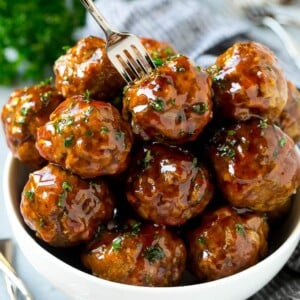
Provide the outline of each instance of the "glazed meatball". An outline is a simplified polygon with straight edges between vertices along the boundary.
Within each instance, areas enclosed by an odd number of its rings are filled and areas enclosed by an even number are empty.
[[[98,37],[88,36],[78,41],[76,45],[69,49],[65,55],[63,55],[57,59],[54,65],[54,72],[56,76],[56,80],[55,83],[56,87],[66,98],[75,95],[84,94],[86,90],[89,90],[92,97],[99,99],[108,99],[120,93],[125,85],[125,83],[121,76],[113,66],[109,60],[106,53],[105,46],[106,44],[104,40]]]
[[[272,119],[277,118],[280,114],[287,101],[287,82],[283,72],[278,63],[277,59],[271,51],[267,47],[255,42],[241,42],[235,44],[224,53],[218,57],[215,64],[208,69],[212,75],[214,95],[216,110],[220,116],[236,120],[245,120],[252,116],[259,116]]]
[[[1,116],[7,144],[14,156],[22,162],[35,169],[37,169],[46,164],[45,160],[40,155],[35,146],[36,138],[37,134],[36,131],[38,127],[44,125],[49,119],[50,114],[58,105],[63,99],[61,95],[51,86],[47,82],[15,90],[10,96],[7,102],[3,107]]]
[[[188,239],[188,244],[187,249],[189,261],[189,266],[200,281],[211,281],[237,273],[255,264],[267,254],[267,247],[268,225],[263,217],[258,214],[252,213],[240,213],[229,207],[223,207],[211,212],[207,212],[203,217],[200,224],[195,228],[187,233]]]
[[[296,143],[300,142],[300,92],[296,87],[294,84],[289,81],[288,84],[288,98],[287,103],[278,119],[278,123],[282,130],[293,139],[295,143]]]
[[[76,245],[84,241],[88,241],[92,239],[99,225],[111,219],[113,215],[114,201],[106,183],[102,179],[98,178],[91,181],[83,180],[78,176],[64,170],[58,166],[49,163],[45,167],[30,174],[28,180],[23,189],[20,207],[21,213],[25,222],[32,230],[36,232],[36,236],[50,245],[60,247],[67,247]]]
[[[188,220],[202,212],[210,201],[213,194],[213,187],[211,183],[207,169],[199,163],[198,159],[188,152],[174,147],[169,147],[164,145],[155,144],[143,147],[137,155],[132,167],[129,172],[126,194],[128,201],[137,213],[144,219],[153,221],[154,223],[168,225],[179,225],[183,224]]]
[[[177,55],[158,68],[151,74],[129,86],[125,92],[123,98],[123,112],[124,118],[131,121],[133,132],[145,140],[154,140],[176,144],[181,144],[186,142],[195,140],[200,133],[212,117],[211,82],[209,76],[205,72],[200,70],[185,56],[181,55]]]
[[[186,254],[185,246],[182,240],[169,230],[163,226],[148,224],[142,224],[132,220],[128,223],[126,230],[118,231],[119,230],[104,231],[100,232],[99,239],[91,243],[87,251],[82,256],[83,264],[95,275],[101,278],[117,282],[140,286],[172,286],[178,284],[185,268]]]
[[[49,161],[56,163],[84,178],[90,178],[110,174],[117,174],[125,170],[129,162],[129,155],[133,140],[130,125],[123,121],[117,109],[107,102],[95,101],[84,96],[75,96],[64,100],[50,116],[50,121],[38,129],[37,142],[37,148],[42,156]]]
[[[173,56],[179,52],[171,45],[169,43],[156,40],[148,38],[142,37],[140,39],[143,45],[144,46],[151,57],[156,66],[160,66],[169,58]]]
[[[225,197],[232,205],[239,207],[247,207],[257,211],[266,212],[272,212],[284,207],[289,198],[296,190],[299,185],[300,175],[300,157],[299,152],[291,139],[276,125],[268,124],[265,119],[252,119],[247,121],[225,126],[218,131],[211,140],[210,154],[216,174],[219,186]]]

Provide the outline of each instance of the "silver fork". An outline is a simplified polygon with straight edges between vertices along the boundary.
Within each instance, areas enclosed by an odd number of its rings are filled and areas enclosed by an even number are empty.
[[[155,68],[155,64],[137,36],[126,32],[120,32],[114,29],[106,20],[96,7],[92,0],[80,0],[104,32],[106,37],[106,49],[108,58],[127,83],[131,83],[136,79],[141,79],[144,75],[152,72]]]
[[[270,12],[267,5],[263,6],[263,4],[258,4],[254,5],[252,0],[245,0],[243,1],[239,1],[241,7],[244,11],[245,15],[251,20],[258,24],[264,25],[273,31],[281,41],[286,50],[290,57],[298,68],[300,69],[300,49],[294,40],[284,27],[278,22]]]

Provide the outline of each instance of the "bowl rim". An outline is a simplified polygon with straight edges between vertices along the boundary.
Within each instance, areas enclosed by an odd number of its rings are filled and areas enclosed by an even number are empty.
[[[77,277],[81,277],[82,279],[91,281],[96,285],[118,289],[121,293],[122,291],[131,292],[146,292],[151,294],[154,296],[167,296],[174,292],[184,295],[186,290],[197,292],[201,291],[202,288],[214,288],[217,286],[226,286],[229,282],[242,279],[247,281],[248,277],[255,268],[260,272],[264,272],[265,268],[272,262],[284,257],[286,259],[283,262],[281,267],[285,264],[300,240],[300,217],[286,241],[281,245],[272,253],[256,264],[242,271],[227,277],[208,282],[170,287],[155,287],[135,286],[111,281],[100,278],[76,268],[53,255],[36,242],[34,238],[27,232],[20,220],[21,217],[17,211],[10,193],[10,179],[14,162],[18,160],[13,157],[12,153],[9,153],[6,158],[3,173],[3,192],[6,209],[9,216],[9,222],[15,237],[16,237],[16,231],[26,237],[31,245],[37,248],[37,251],[48,260],[55,265],[60,264],[61,267],[68,272],[72,272]],[[285,257],[285,252],[291,253],[288,257]],[[267,282],[263,282],[261,285],[262,288]],[[23,252],[21,245],[19,245],[22,252]],[[294,246],[290,249],[292,244]]]

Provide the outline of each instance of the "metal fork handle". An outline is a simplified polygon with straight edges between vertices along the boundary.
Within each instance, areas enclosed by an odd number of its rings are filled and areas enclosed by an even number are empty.
[[[278,21],[271,17],[266,16],[262,19],[262,23],[273,31],[281,40],[285,47],[288,52],[288,53],[293,60],[296,66],[300,69],[300,48],[297,48],[296,44],[295,43],[291,37]]]
[[[33,299],[23,282],[16,274],[14,270],[10,264],[0,251],[0,268],[7,277],[19,290],[22,294],[24,298],[24,299],[29,300],[33,300]]]
[[[97,23],[101,28],[105,34],[107,41],[109,37],[119,32],[111,26],[100,12],[95,5],[92,0],[80,0],[82,3],[91,14]]]

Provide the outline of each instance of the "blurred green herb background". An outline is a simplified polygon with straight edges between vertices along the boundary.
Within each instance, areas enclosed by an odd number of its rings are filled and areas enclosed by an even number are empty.
[[[11,85],[21,81],[39,81],[47,76],[51,73],[53,64],[56,59],[65,52],[63,46],[71,46],[76,42],[74,38],[74,33],[76,29],[84,25],[86,12],[79,0],[51,0],[47,1],[43,0],[13,0],[9,1],[5,0],[0,0],[0,85]]]

